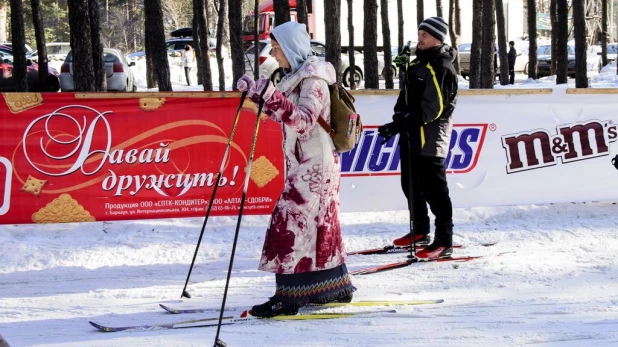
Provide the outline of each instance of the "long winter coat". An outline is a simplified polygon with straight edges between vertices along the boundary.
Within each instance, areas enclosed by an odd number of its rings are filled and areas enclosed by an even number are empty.
[[[328,123],[330,119],[330,101],[328,85],[335,81],[334,69],[330,63],[322,62],[311,55],[297,71],[285,76],[277,86],[277,91],[266,101],[264,109],[268,116],[282,125],[285,166],[285,185],[281,196],[275,207],[266,236],[259,269],[280,274],[294,274],[329,269],[341,265],[345,260],[345,255],[338,216],[339,204],[340,162],[333,143],[326,131],[316,121],[320,114]]]

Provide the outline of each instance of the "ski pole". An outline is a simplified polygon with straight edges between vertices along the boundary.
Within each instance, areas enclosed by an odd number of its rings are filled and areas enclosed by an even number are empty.
[[[259,128],[261,112],[265,102],[263,96],[268,88],[270,83],[267,83],[260,95],[259,105],[257,115],[255,127],[250,152],[243,189],[240,205],[239,213],[232,247],[226,281],[219,318],[217,326],[217,330],[215,338],[214,347],[222,346],[226,345],[219,339],[220,330],[222,322],[227,296],[233,265],[234,258],[235,254],[244,207],[248,187],[252,164],[257,138]]]
[[[409,215],[411,240],[410,257],[412,260],[416,259],[415,229],[414,224],[414,196],[413,198],[414,190],[413,188],[414,180],[412,168],[412,159],[413,157],[411,145],[410,134],[408,131],[406,134],[407,138],[408,156],[408,194],[409,196],[408,201]]]
[[[228,140],[221,164],[210,199],[206,212],[205,218],[204,220],[190,267],[182,292],[181,297],[191,298],[191,296],[186,290],[192,271],[201,242],[212,207],[215,196],[219,186],[219,182],[226,163],[237,126],[240,117],[240,113],[248,91],[243,91],[241,96],[232,128],[230,136]]]

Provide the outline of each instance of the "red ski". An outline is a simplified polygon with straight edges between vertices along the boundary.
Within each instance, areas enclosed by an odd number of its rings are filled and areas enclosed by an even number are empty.
[[[397,247],[393,245],[388,245],[380,248],[369,249],[350,252],[348,252],[347,255],[366,255],[385,254],[408,253],[410,252],[412,246],[401,247]],[[495,243],[480,243],[479,246],[487,247],[495,245]],[[423,249],[428,245],[417,245],[416,248],[417,251]],[[459,245],[453,245],[453,248],[461,248],[465,246]]]
[[[465,262],[483,257],[481,256],[464,256],[460,257],[452,257],[440,258],[432,260],[428,260],[420,261],[416,258],[384,265],[366,268],[361,269],[349,272],[353,275],[364,275],[376,273],[395,269],[399,268],[406,267],[412,264],[422,262],[447,262],[451,261],[458,262]]]

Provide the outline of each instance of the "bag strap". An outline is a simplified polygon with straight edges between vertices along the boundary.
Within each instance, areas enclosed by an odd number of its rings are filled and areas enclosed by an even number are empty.
[[[335,133],[335,132],[324,118],[320,115],[317,120],[318,122],[322,127],[330,136],[332,138],[334,138],[336,134]]]

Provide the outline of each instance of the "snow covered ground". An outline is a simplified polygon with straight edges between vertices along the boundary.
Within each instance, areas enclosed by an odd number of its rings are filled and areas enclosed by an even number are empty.
[[[455,255],[484,255],[481,259],[463,263],[438,263],[416,264],[401,269],[353,278],[356,300],[445,299],[444,303],[420,306],[396,307],[398,313],[326,321],[272,322],[262,321],[222,327],[220,337],[231,346],[411,346],[415,345],[492,346],[515,346],[529,344],[548,346],[609,346],[618,344],[618,261],[614,253],[618,247],[617,204],[609,202],[590,203],[455,209],[455,242],[467,247],[456,250]],[[199,307],[216,309],[220,306],[237,218],[219,217],[209,221],[189,286],[193,299],[179,299],[202,223],[200,218],[55,225],[0,225],[0,243],[2,247],[0,275],[0,334],[13,346],[210,346],[215,337],[216,328],[202,328],[141,332],[102,333],[89,326],[88,320],[113,325],[161,323],[218,316],[214,313],[170,315],[158,308],[159,302],[185,308]],[[274,276],[256,270],[268,218],[261,216],[243,217],[228,299],[227,308],[235,312],[266,300],[274,291]],[[407,228],[407,212],[391,212],[342,215],[347,250],[356,250],[387,244]],[[367,256],[349,256],[347,263],[350,270],[401,260],[404,254]],[[498,242],[492,247],[475,246],[480,242]]]
[[[261,321],[222,327],[220,337],[231,346],[435,346],[516,346],[529,344],[547,346],[618,346],[618,263],[615,252],[618,247],[618,206],[613,202],[455,209],[454,214],[456,228],[454,241],[465,246],[455,251],[455,255],[483,255],[480,259],[464,263],[426,263],[377,274],[354,277],[355,300],[391,300],[445,299],[444,303],[419,306],[396,306],[397,313],[326,321],[278,322]],[[211,346],[215,336],[216,328],[203,328],[140,332],[100,333],[88,324],[88,320],[111,325],[132,325],[214,317],[215,313],[173,315],[165,313],[158,307],[159,302],[183,308],[199,307],[216,309],[220,307],[237,218],[221,217],[209,220],[189,286],[193,299],[179,299],[203,220],[199,218],[45,225],[0,225],[0,334],[12,347],[31,346]],[[226,309],[236,313],[266,300],[274,291],[274,275],[256,270],[268,216],[243,217]],[[405,211],[341,215],[346,246],[349,251],[386,245],[405,232],[408,217]],[[402,260],[406,255],[349,256],[347,263],[350,270]],[[591,79],[594,87],[618,87],[615,63]],[[519,74],[515,85],[507,88],[553,87],[552,78],[532,81]],[[202,90],[201,86],[182,86],[182,69],[173,69],[174,90]],[[484,248],[475,244],[496,241],[494,246]],[[227,89],[232,85],[231,78],[226,78]]]

